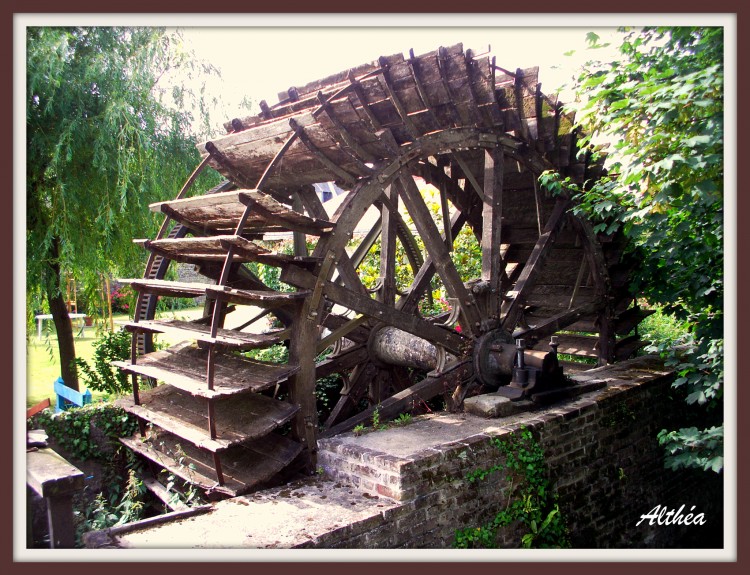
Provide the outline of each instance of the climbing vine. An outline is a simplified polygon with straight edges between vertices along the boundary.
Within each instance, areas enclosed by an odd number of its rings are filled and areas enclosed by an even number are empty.
[[[521,547],[526,548],[570,548],[567,526],[558,506],[557,497],[549,483],[543,450],[528,429],[522,427],[520,432],[506,438],[494,438],[491,443],[505,456],[505,463],[471,472],[467,478],[470,482],[485,481],[492,473],[506,471],[505,479],[509,487],[509,497],[506,507],[497,513],[491,521],[482,526],[457,529],[453,547],[458,548],[498,548],[498,531],[505,527],[516,525],[527,531],[521,537]]]

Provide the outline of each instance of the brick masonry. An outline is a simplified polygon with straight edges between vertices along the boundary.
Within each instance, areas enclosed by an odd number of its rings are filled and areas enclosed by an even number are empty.
[[[496,419],[487,419],[468,414],[434,414],[417,418],[409,425],[360,435],[346,434],[321,441],[318,455],[319,475],[301,482],[217,503],[209,514],[145,529],[121,530],[106,546],[149,547],[155,541],[180,541],[186,547],[343,548],[451,548],[456,529],[482,525],[507,505],[512,489],[501,472],[492,473],[484,481],[472,482],[466,478],[470,471],[503,463],[501,454],[490,441],[526,427],[532,431],[545,453],[550,475],[575,548],[695,548],[722,547],[722,476],[709,472],[676,472],[663,468],[663,450],[655,439],[659,430],[678,424],[686,405],[670,396],[672,375],[648,356],[576,375],[582,381],[605,380],[607,387],[565,402]],[[675,510],[683,505],[705,515],[705,526],[636,524],[658,504]],[[501,547],[519,547],[521,534],[511,529],[501,533]]]

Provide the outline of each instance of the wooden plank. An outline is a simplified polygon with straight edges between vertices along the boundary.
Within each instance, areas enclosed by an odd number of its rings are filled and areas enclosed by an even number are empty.
[[[528,328],[520,328],[513,332],[513,338],[526,338],[531,344],[534,340],[538,341],[563,329],[565,329],[583,316],[590,314],[599,309],[601,302],[597,301],[589,304],[561,312],[545,319],[534,319],[534,324]]]
[[[335,356],[331,356],[316,364],[316,380],[336,373],[345,372],[367,361],[369,356],[366,345],[358,344],[347,348]]]
[[[54,497],[70,495],[84,488],[84,473],[49,447],[27,452],[26,457],[27,485],[42,497]]]
[[[175,346],[139,357],[136,364],[125,361],[112,362],[112,364],[128,372],[160,380],[194,395],[205,398],[215,398],[252,391],[256,392],[264,390],[284,381],[299,369],[295,365],[273,364],[222,353],[215,353],[214,390],[208,390],[206,383],[206,363],[209,351],[185,344]]]
[[[596,336],[590,336],[570,334],[557,334],[559,344],[558,353],[578,356],[595,358],[599,356],[598,344],[600,339]],[[547,341],[538,341],[531,349],[543,349],[547,350],[549,345]]]
[[[205,295],[210,298],[214,298],[229,302],[268,308],[291,305],[306,297],[310,294],[304,291],[288,292],[282,292],[255,290],[241,290],[213,284],[174,282],[163,280],[138,279],[119,279],[118,281],[131,285],[136,291],[174,297],[197,297]]]
[[[443,346],[454,353],[458,353],[463,344],[464,338],[456,333],[436,326],[414,315],[399,311],[364,295],[358,294],[331,282],[324,282],[323,291],[327,298],[342,306],[373,318]],[[313,287],[317,278],[303,270],[291,266],[282,272],[281,280],[302,287]]]
[[[211,327],[206,323],[200,323],[170,319],[160,319],[135,322],[128,321],[121,324],[126,330],[133,332],[168,333],[189,339],[193,339],[202,343],[216,345],[223,347],[241,350],[267,348],[282,341],[276,333],[258,334],[220,328],[215,338],[210,336]]]
[[[396,241],[398,202],[398,195],[394,186],[389,186],[383,194],[389,199],[388,205],[382,205],[381,212],[382,230],[381,235],[380,258],[380,276],[381,290],[379,294],[379,300],[385,304],[391,306],[395,305],[396,291]]]
[[[629,333],[644,319],[655,313],[655,310],[636,308],[629,308],[623,313],[619,314],[615,321],[615,330],[616,334],[621,336]]]
[[[298,407],[289,403],[272,399],[259,394],[247,393],[236,397],[229,401],[219,401],[214,404],[216,416],[216,438],[212,440],[208,432],[208,422],[206,400],[198,399],[170,385],[161,385],[154,388],[140,392],[140,405],[136,405],[131,397],[121,398],[115,401],[115,405],[152,423],[160,428],[188,441],[197,447],[213,452],[220,452],[230,447],[267,434],[286,422],[296,413]]]
[[[247,190],[239,192],[239,200],[244,204],[252,208],[254,213],[261,220],[290,230],[314,235],[318,235],[331,230],[335,227],[334,223],[320,218],[307,216],[279,203],[269,196],[255,190]],[[251,219],[248,225],[252,226]]]
[[[145,248],[170,260],[188,263],[196,263],[208,261],[223,262],[226,258],[229,246],[234,246],[233,262],[255,262],[272,252],[240,236],[230,235],[218,235],[220,236],[173,238],[154,240],[147,240],[143,242]]]

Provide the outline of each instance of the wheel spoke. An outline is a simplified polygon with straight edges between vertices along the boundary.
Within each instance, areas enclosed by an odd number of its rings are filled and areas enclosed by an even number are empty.
[[[428,287],[436,271],[432,258],[428,257],[415,275],[414,279],[406,295],[397,302],[396,307],[404,311],[413,311],[417,307],[419,300],[424,292]],[[456,212],[452,217],[451,225],[452,235],[454,238],[459,233],[466,221],[465,215],[461,212]]]
[[[323,294],[329,299],[336,302],[344,307],[376,319],[382,322],[442,346],[454,353],[459,353],[463,343],[463,337],[456,333],[442,328],[413,315],[393,308],[364,295],[358,294],[332,282],[322,282]],[[311,289],[319,279],[310,273],[290,265],[281,275],[281,280],[304,289]]]
[[[457,299],[462,310],[464,328],[467,332],[477,334],[480,326],[480,316],[472,296],[465,287],[461,278],[453,264],[450,254],[414,181],[410,174],[400,176],[396,183],[400,193],[430,256],[434,263],[435,267],[445,286],[449,296]]]
[[[383,195],[389,200],[388,205],[384,204],[381,209],[382,230],[381,235],[380,258],[380,280],[382,287],[379,296],[381,302],[387,305],[393,306],[395,302],[396,290],[396,238],[397,224],[396,215],[398,208],[398,196],[394,186],[388,186]]]

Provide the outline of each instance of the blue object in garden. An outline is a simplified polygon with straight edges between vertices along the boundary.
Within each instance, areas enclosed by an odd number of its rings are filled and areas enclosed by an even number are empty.
[[[92,395],[88,388],[84,394],[66,386],[62,378],[57,378],[54,383],[54,391],[57,396],[56,413],[63,411],[72,406],[76,406],[81,407],[85,405],[90,404],[92,400]]]

